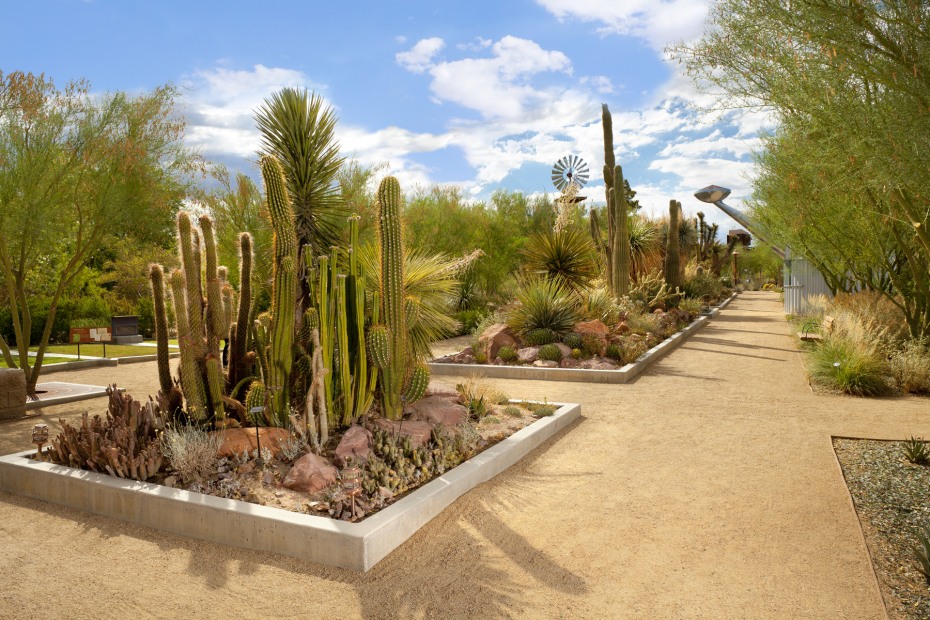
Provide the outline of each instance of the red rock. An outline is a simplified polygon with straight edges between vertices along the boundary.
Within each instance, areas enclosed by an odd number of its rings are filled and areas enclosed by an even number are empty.
[[[518,361],[522,363],[532,363],[538,359],[539,346],[533,346],[531,347],[522,348],[517,350]]]
[[[427,445],[431,438],[432,430],[434,425],[428,422],[412,420],[402,422],[398,421],[388,420],[384,418],[377,418],[370,422],[371,425],[384,431],[393,436],[399,435],[409,437],[412,447],[422,447]]]
[[[237,428],[218,431],[223,433],[223,442],[218,452],[218,457],[229,457],[241,455],[245,450],[250,454],[257,449],[256,428]],[[289,430],[283,428],[259,427],[258,432],[261,448],[270,450],[275,457],[280,453],[280,442],[285,441],[292,436]]]
[[[468,418],[468,409],[457,402],[438,396],[429,396],[418,401],[409,406],[413,419],[430,423],[432,425],[441,425],[447,427],[457,426]],[[404,425],[406,431],[407,421]]]
[[[430,381],[423,397],[436,396],[440,396],[457,400],[460,396],[457,390],[452,386],[434,381]]]
[[[570,347],[562,343],[555,343],[555,345],[559,350],[563,358],[570,358],[572,351]]]
[[[594,335],[605,340],[610,333],[610,331],[601,320],[592,320],[590,321],[580,322],[573,327],[573,332],[582,335],[589,334]]]
[[[510,328],[506,324],[500,323],[489,326],[479,337],[479,349],[484,352],[488,360],[492,360],[496,358],[499,350],[502,346],[508,346],[515,347],[516,341]]]
[[[337,479],[338,471],[326,458],[309,452],[297,460],[284,479],[282,486],[292,490],[308,493],[316,493],[335,483]]]
[[[346,465],[346,458],[349,457],[357,461],[367,462],[371,452],[372,434],[366,429],[357,425],[352,425],[344,434],[334,452],[334,459],[337,464],[342,467]]]
[[[630,332],[630,328],[625,321],[620,323],[616,326],[614,331],[619,334],[625,334]]]

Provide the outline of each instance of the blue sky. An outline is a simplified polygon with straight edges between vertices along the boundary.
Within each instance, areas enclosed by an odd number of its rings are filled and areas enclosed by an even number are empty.
[[[407,189],[432,183],[458,184],[468,196],[481,199],[500,187],[532,193],[552,191],[549,168],[563,155],[579,154],[595,172],[584,194],[602,200],[603,184],[599,173],[603,164],[600,103],[608,103],[613,113],[617,160],[649,213],[665,213],[670,198],[681,200],[687,213],[702,209],[725,230],[734,224],[724,214],[693,199],[693,191],[711,183],[732,187],[735,207],[750,192],[751,152],[764,119],[754,115],[715,117],[714,123],[694,111],[690,105],[707,101],[679,73],[679,66],[663,58],[667,42],[694,39],[702,32],[710,3],[704,0],[539,0],[447,2],[431,1],[282,2],[36,0],[6,3],[0,29],[0,70],[43,72],[61,85],[72,79],[87,78],[95,91],[142,91],[171,81],[182,89],[189,124],[186,140],[207,158],[250,173],[259,138],[251,115],[262,99],[283,86],[305,86],[323,95],[339,115],[338,137],[344,152],[368,164],[385,162]]]

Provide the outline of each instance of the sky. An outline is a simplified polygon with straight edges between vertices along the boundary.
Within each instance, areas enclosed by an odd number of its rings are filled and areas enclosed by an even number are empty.
[[[707,102],[663,51],[670,42],[695,40],[704,30],[711,2],[704,0],[414,0],[337,2],[125,0],[5,0],[0,30],[0,70],[44,73],[60,86],[74,79],[88,79],[93,92],[142,92],[170,82],[180,88],[188,124],[185,141],[208,159],[259,178],[254,162],[260,138],[252,116],[263,100],[281,87],[305,87],[321,95],[338,115],[337,136],[344,154],[367,165],[384,164],[408,191],[436,183],[458,185],[466,197],[482,201],[501,188],[533,194],[555,192],[549,176],[554,163],[566,155],[579,155],[593,172],[582,194],[603,204],[601,103],[612,111],[616,159],[648,214],[666,215],[670,198],[680,200],[687,215],[701,210],[724,231],[738,226],[716,208],[696,201],[694,191],[712,183],[733,189],[729,204],[738,208],[751,191],[752,155],[765,120],[751,113],[708,118],[693,107]]]

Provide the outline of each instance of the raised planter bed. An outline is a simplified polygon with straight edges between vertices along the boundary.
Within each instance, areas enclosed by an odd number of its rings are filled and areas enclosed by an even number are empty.
[[[0,457],[0,489],[176,534],[249,549],[274,552],[313,562],[360,571],[369,570],[461,495],[505,470],[580,417],[580,405],[555,403],[560,407],[553,415],[538,420],[359,523],[351,523],[146,483],[132,481],[38,461],[32,458],[34,450]]]
[[[735,298],[738,293],[734,293],[717,306],[712,308],[707,314],[696,319],[684,329],[674,334],[648,350],[633,363],[627,364],[616,370],[604,370],[569,368],[543,368],[531,366],[514,366],[487,364],[466,364],[429,362],[431,373],[435,376],[479,376],[500,379],[527,379],[620,384],[630,381],[651,365],[667,355],[694,333],[702,328]]]

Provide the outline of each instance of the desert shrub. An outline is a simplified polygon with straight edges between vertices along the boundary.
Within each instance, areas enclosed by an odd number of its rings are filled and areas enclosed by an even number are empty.
[[[525,259],[524,268],[538,277],[557,282],[568,291],[577,294],[589,287],[598,273],[595,249],[588,233],[575,228],[565,228],[558,232],[547,231],[530,237],[523,252]]]
[[[509,405],[504,408],[502,412],[506,415],[513,417],[522,417],[522,412],[517,406]]]
[[[276,441],[282,455],[286,461],[294,461],[307,451],[307,445],[296,436],[292,435],[284,439]]]
[[[540,328],[538,329],[533,329],[523,334],[522,340],[526,346],[540,346],[553,343],[557,340],[557,335],[551,329],[545,328]]]
[[[600,355],[605,345],[603,341],[593,334],[584,334],[582,337],[582,347],[581,347],[583,355],[587,356]]]
[[[547,417],[552,415],[557,411],[558,407],[555,405],[547,403],[540,403],[527,401],[519,402],[520,405],[529,410],[538,417]]]
[[[487,314],[488,313],[478,310],[462,310],[455,313],[454,317],[461,327],[460,326],[459,333],[460,335],[472,333],[474,332]]]
[[[629,313],[626,322],[632,333],[636,333],[644,335],[647,333],[656,333],[660,330],[659,321],[654,314],[640,312]]]
[[[488,358],[486,353],[482,351],[476,351],[474,355],[474,359],[476,363],[481,364],[487,363]]]
[[[582,293],[581,315],[588,320],[599,320],[607,324],[614,324],[619,320],[619,316],[621,309],[615,302],[613,297],[608,289],[602,286],[598,286],[587,290]]]
[[[557,362],[561,361],[562,357],[562,353],[556,345],[552,344],[547,344],[540,347],[538,354],[539,359]]]
[[[649,347],[645,341],[628,341],[623,345],[621,360],[623,364],[629,364],[634,362],[647,351]]]
[[[547,328],[560,335],[569,331],[579,320],[576,300],[568,290],[556,281],[541,279],[525,280],[518,295],[519,305],[510,311],[507,324],[523,335],[533,329]]]
[[[456,385],[456,389],[465,403],[482,400],[489,405],[501,405],[506,404],[510,401],[508,395],[486,379],[477,377],[471,377],[462,383]]]
[[[167,429],[162,437],[162,451],[172,468],[184,482],[201,481],[216,472],[218,459],[217,454],[222,442],[222,435],[218,433],[209,433],[192,426],[182,426]]]
[[[930,393],[930,349],[926,342],[913,340],[905,342],[890,354],[888,364],[891,377],[896,387],[904,392],[911,393]]]
[[[903,341],[909,333],[906,321],[902,312],[885,297],[873,291],[861,291],[853,294],[839,293],[824,311],[835,318],[833,333],[843,338],[875,348],[885,348],[891,343]]]
[[[705,302],[718,299],[723,295],[723,286],[719,278],[717,278],[706,272],[702,273],[696,273],[682,283],[682,291],[686,298],[691,298]]]
[[[617,360],[621,360],[623,355],[621,347],[616,344],[611,343],[607,345],[605,352],[605,357]]]
[[[562,337],[562,342],[571,349],[581,349],[584,345],[583,340],[581,335],[576,333],[569,333]]]
[[[678,309],[691,315],[695,315],[699,314],[703,306],[702,301],[698,299],[685,297],[679,302]]]
[[[517,353],[514,348],[510,346],[505,345],[500,347],[498,351],[498,356],[505,362],[511,362],[515,361],[518,357]]]
[[[885,373],[886,369],[883,361],[875,352],[864,345],[839,336],[832,336],[824,339],[811,353],[811,378],[820,384],[837,389],[849,394],[860,396],[870,396],[885,393],[888,389]]]

